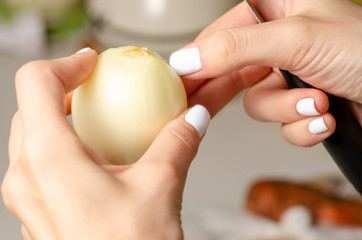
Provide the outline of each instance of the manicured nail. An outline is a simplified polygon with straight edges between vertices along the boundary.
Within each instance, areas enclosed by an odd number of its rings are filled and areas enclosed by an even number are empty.
[[[185,48],[187,49],[182,49],[172,53],[169,59],[170,65],[179,75],[184,75],[193,73],[199,71],[202,67],[198,48]]]
[[[308,127],[309,131],[313,134],[319,134],[324,132],[328,130],[328,128],[325,123],[322,116],[310,122]]]
[[[320,113],[316,110],[314,100],[313,98],[306,98],[299,100],[296,106],[296,108],[299,114],[306,116],[313,116],[320,115]]]
[[[198,133],[199,137],[202,137],[208,127],[210,120],[210,115],[207,109],[204,107],[200,105],[194,105],[196,106],[192,107],[186,115],[185,118],[185,120],[189,123],[195,128]]]
[[[76,53],[76,54],[81,53],[83,53],[88,52],[92,50],[93,49],[89,47],[85,47],[87,48],[84,48],[80,50],[77,52]]]

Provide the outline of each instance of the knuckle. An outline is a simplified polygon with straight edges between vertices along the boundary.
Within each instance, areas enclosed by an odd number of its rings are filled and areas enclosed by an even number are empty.
[[[22,168],[27,169],[28,174],[39,177],[50,171],[55,168],[58,161],[51,161],[48,156],[52,156],[53,159],[57,159],[59,157],[54,155],[55,152],[61,152],[51,146],[44,148],[47,144],[46,143],[46,139],[37,141],[36,143],[30,143],[25,140],[22,150],[22,156],[19,160],[19,164]]]
[[[257,91],[255,88],[251,88],[247,90],[243,99],[243,102],[244,108],[247,114],[253,119],[259,121],[266,121],[266,119],[264,119],[264,115],[265,111],[259,109],[263,109],[262,105],[260,102],[260,98],[256,98],[255,96],[258,95]]]
[[[186,179],[187,173],[187,171],[186,171],[181,168],[176,164],[157,164],[157,167],[156,165],[154,166],[155,170],[154,172],[153,170],[150,176],[153,180],[152,182],[147,183],[152,185],[153,192],[152,190],[150,193],[152,198],[152,196],[153,196],[157,198],[162,195],[165,196],[165,194],[167,194],[174,193],[178,191],[180,187],[180,179]]]
[[[22,197],[24,194],[24,189],[26,189],[21,184],[22,181],[20,181],[14,172],[8,172],[5,176],[2,183],[1,187],[1,191],[3,198],[4,205],[13,213],[16,213],[18,207],[20,203],[19,202],[21,199],[25,199]]]
[[[215,34],[215,40],[218,44],[213,44],[213,48],[215,48],[215,46],[219,46],[219,52],[220,50],[218,57],[225,60],[230,58],[236,54],[239,46],[241,42],[240,38],[241,38],[240,34],[236,34],[232,29],[223,29],[216,33]]]
[[[302,37],[306,36],[310,36],[310,34],[313,30],[313,25],[314,25],[308,17],[304,16],[293,16],[295,17],[290,17],[288,25],[285,26],[287,26],[289,31],[294,34],[301,35]]]
[[[246,88],[245,85],[244,79],[242,73],[243,72],[237,71],[233,71],[230,75],[231,82],[233,86],[233,90],[234,89],[236,94],[245,89]]]
[[[16,72],[15,77],[15,85],[17,89],[22,88],[27,88],[32,85],[40,84],[44,84],[45,81],[49,81],[51,79],[58,79],[63,86],[64,84],[59,75],[59,73],[53,60],[38,60],[36,61],[32,61],[25,64]]]
[[[310,147],[316,144],[317,143],[313,141],[303,134],[301,134],[301,129],[291,124],[283,123],[282,126],[282,130],[281,128],[282,135],[286,141],[290,144],[301,147]]]
[[[159,164],[155,162],[147,163],[147,173],[143,174],[143,177],[138,179],[137,185],[143,187],[146,181],[148,186],[153,190],[148,192],[148,194],[144,194],[143,197],[161,196],[168,192],[172,191],[173,188],[178,186],[179,180],[184,174],[177,164],[172,163],[166,164]],[[150,178],[153,181],[149,181]]]
[[[40,160],[42,159],[45,154],[37,149],[38,148],[37,145],[31,146],[30,145],[25,143],[23,148],[22,151],[22,156],[24,157],[20,158],[20,160],[21,164],[27,167],[29,166],[31,162],[37,162],[37,163],[41,162]]]
[[[294,41],[292,51],[290,51],[290,57],[289,61],[290,65],[289,67],[296,71],[306,68],[310,63],[310,61],[314,55],[313,47],[316,42],[314,38],[318,35],[315,31],[315,26],[317,22],[310,18],[305,16],[294,16],[287,19],[287,24],[283,24],[284,28],[283,30],[286,36],[293,36],[293,39],[297,39],[299,41]]]
[[[11,125],[14,126],[18,124],[19,124],[21,117],[19,111],[16,111],[11,120]]]
[[[170,126],[168,130],[169,134],[170,134],[174,137],[173,138],[177,140],[183,152],[184,151],[190,152],[195,151],[196,148],[197,150],[198,145],[195,140],[195,135],[197,135],[197,133],[188,128],[179,128],[171,126]]]
[[[159,170],[159,171],[157,172],[162,173],[158,178],[161,183],[161,184],[166,182],[170,184],[167,185],[169,186],[173,185],[171,183],[180,178],[181,171],[180,170],[175,164],[166,164],[163,166],[158,166]]]
[[[3,198],[4,204],[9,210],[12,206],[10,199],[12,198],[12,189],[8,180],[8,173],[4,178],[1,187],[1,191]]]
[[[29,62],[25,64],[16,72],[15,77],[15,86],[17,90],[26,91],[32,86],[42,84],[42,80],[44,82],[45,79],[49,79],[49,77],[51,73],[51,68],[48,62],[44,60],[39,60],[35,61]]]
[[[298,138],[295,138],[296,135],[295,134],[292,128],[291,130],[289,124],[283,123],[282,122],[281,129],[281,133],[283,137],[286,141],[288,143],[292,145],[298,146],[299,145],[297,141]]]
[[[23,82],[29,80],[27,79],[32,79],[34,73],[43,67],[42,61],[33,61],[25,64],[21,67],[19,69],[16,73],[15,78],[15,82],[17,86],[21,85]]]

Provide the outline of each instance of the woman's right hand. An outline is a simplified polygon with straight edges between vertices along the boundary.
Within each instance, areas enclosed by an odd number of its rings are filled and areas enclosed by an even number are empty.
[[[202,104],[207,107],[217,104],[221,107],[241,90],[250,88],[244,99],[245,108],[249,115],[257,120],[282,122],[282,135],[290,143],[301,146],[309,146],[319,143],[331,135],[335,128],[335,121],[332,115],[327,112],[329,105],[325,92],[351,100],[362,123],[362,7],[350,1],[344,0],[331,0],[277,1],[255,0],[254,4],[268,22],[259,25],[244,1],[242,2],[204,30],[195,41],[171,55],[170,64],[183,75],[184,82],[189,94],[189,102]],[[318,89],[288,89],[284,79],[276,68],[287,70]],[[210,99],[199,97],[201,91],[209,92]],[[308,128],[314,124],[318,125],[313,131]]]

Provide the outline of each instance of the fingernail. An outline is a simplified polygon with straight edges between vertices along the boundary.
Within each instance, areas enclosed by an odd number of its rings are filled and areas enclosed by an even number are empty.
[[[313,116],[320,115],[320,113],[316,110],[314,100],[313,98],[306,98],[299,100],[296,106],[296,108],[299,114],[306,116]]]
[[[192,107],[186,115],[185,118],[185,120],[189,123],[195,128],[198,133],[199,137],[202,137],[208,127],[210,120],[210,115],[207,109],[204,107],[200,105],[194,105],[196,106]]]
[[[83,53],[88,52],[92,50],[93,49],[89,47],[85,47],[87,48],[84,48],[80,50],[77,52],[76,53],[76,54],[81,53]]]
[[[179,75],[184,75],[193,73],[199,71],[202,67],[198,48],[185,48],[187,49],[182,49],[172,53],[169,59],[170,65]]]
[[[324,132],[328,130],[328,128],[325,123],[322,116],[310,122],[308,127],[309,131],[313,134],[319,134]]]

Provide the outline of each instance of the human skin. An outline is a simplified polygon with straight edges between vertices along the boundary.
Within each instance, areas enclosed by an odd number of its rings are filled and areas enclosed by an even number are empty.
[[[96,62],[96,53],[92,51],[62,59],[32,62],[21,68],[15,77],[19,108],[13,119],[9,147],[10,165],[1,188],[5,204],[22,222],[24,238],[28,240],[57,239],[183,239],[180,215],[183,189],[189,167],[201,141],[195,128],[185,121],[185,113],[165,127],[146,154],[136,164],[125,166],[114,166],[107,163],[78,140],[66,117],[70,111],[71,91],[83,81],[92,71]],[[268,22],[257,26],[256,21],[243,2],[237,6],[203,31],[196,41],[185,47],[195,47],[199,49],[203,69],[183,77],[188,97],[189,106],[200,104],[206,107],[212,117],[240,91],[250,88],[245,98],[245,108],[250,115],[258,120],[283,122],[282,133],[287,140],[295,145],[307,146],[320,142],[334,132],[334,117],[327,113],[328,102],[324,92],[313,89],[298,89],[288,90],[276,68],[286,69],[318,88],[353,101],[356,109],[361,109],[362,97],[361,77],[362,69],[360,58],[362,54],[361,43],[361,8],[347,1],[337,0],[305,1],[256,1],[256,5]],[[295,109],[297,102],[306,98],[313,98],[317,109],[329,130],[319,134],[311,134],[306,127],[314,117],[300,115]]]
[[[9,167],[2,184],[2,193],[5,205],[22,222],[22,232],[25,240],[78,239],[183,239],[183,234],[180,215],[184,187],[189,167],[198,150],[199,145],[211,117],[231,99],[227,95],[219,97],[220,102],[207,108],[194,104],[192,99],[213,99],[212,93],[194,91],[188,98],[190,108],[178,118],[166,125],[143,156],[135,164],[120,166],[111,165],[80,141],[66,117],[71,111],[72,91],[88,78],[93,70],[97,60],[97,53],[91,50],[78,53],[69,57],[51,60],[29,62],[19,69],[15,77],[15,82],[18,104],[18,109],[12,120],[9,143]]]
[[[210,118],[206,109],[201,106],[193,107],[165,127],[145,154],[135,164],[119,166],[109,164],[80,141],[66,117],[70,112],[72,90],[82,83],[93,70],[98,56],[94,50],[73,55],[69,57],[52,60],[31,62],[23,66],[17,73],[15,79],[19,109],[13,117],[9,143],[10,164],[2,185],[2,191],[4,202],[9,209],[22,223],[23,235],[26,240],[77,239],[183,239],[180,216],[183,191],[188,169],[196,153]]]
[[[362,124],[362,65],[361,61],[362,51],[362,7],[357,4],[347,0],[293,1],[276,1],[258,0],[253,2],[267,22],[259,25],[244,1],[239,4],[209,26],[201,33],[195,41],[185,46],[182,50],[193,48],[198,48],[201,65],[196,71],[188,72],[183,77],[185,85],[191,95],[194,90],[213,92],[216,100],[202,99],[195,97],[192,102],[202,103],[206,106],[217,105],[216,101],[223,95],[233,97],[243,89],[249,88],[244,99],[245,110],[252,118],[262,121],[282,122],[281,132],[285,139],[290,143],[301,146],[309,146],[319,143],[332,134],[335,128],[335,120],[332,115],[328,113],[329,102],[325,92],[350,100],[358,119]],[[318,89],[296,89],[288,90],[284,79],[276,68],[287,70]],[[302,99],[313,99],[316,114],[310,115],[298,112],[296,106]],[[326,129],[312,133],[308,128],[311,122],[319,118],[323,119]],[[169,59],[175,63],[175,69],[178,64],[177,54]],[[187,62],[187,56],[183,56]]]

